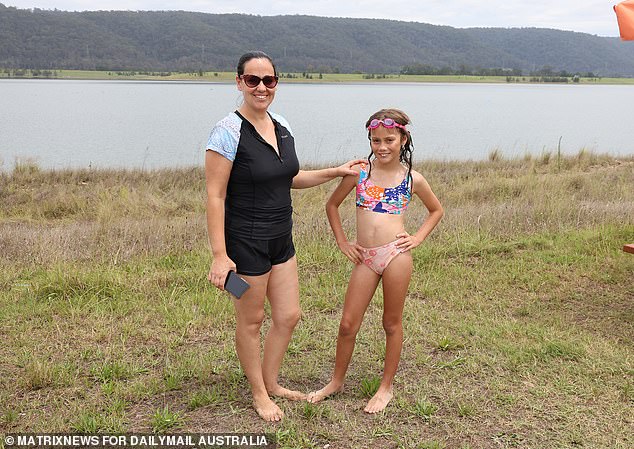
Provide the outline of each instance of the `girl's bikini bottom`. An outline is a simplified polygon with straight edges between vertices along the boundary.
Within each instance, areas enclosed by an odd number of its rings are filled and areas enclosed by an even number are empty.
[[[385,269],[394,258],[402,252],[396,247],[396,240],[381,246],[369,248],[361,248],[361,254],[363,259],[363,263],[379,275],[381,275]]]

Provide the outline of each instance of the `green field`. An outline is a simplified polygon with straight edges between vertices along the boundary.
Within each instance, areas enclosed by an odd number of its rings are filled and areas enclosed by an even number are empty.
[[[202,168],[148,171],[81,170],[49,171],[23,161],[0,176],[0,432],[271,432],[283,448],[634,448],[634,255],[622,252],[623,243],[634,243],[634,157],[615,158],[583,152],[563,159],[551,154],[509,161],[494,154],[485,162],[426,162],[416,166],[428,179],[445,208],[446,216],[427,241],[414,251],[415,271],[405,306],[403,355],[395,383],[395,398],[381,415],[369,416],[362,411],[381,371],[384,348],[380,293],[373,299],[360,332],[344,393],[317,405],[279,401],[286,415],[281,424],[262,423],[251,406],[248,387],[233,348],[234,315],[230,299],[209,285],[206,278],[210,262],[204,219],[204,177]],[[303,318],[296,330],[280,375],[287,386],[308,392],[325,384],[331,372],[343,296],[351,266],[333,242],[324,212],[325,201],[336,183],[293,193],[295,238],[298,254]],[[352,238],[355,205],[349,197],[342,207],[342,218]],[[424,217],[424,209],[417,201],[408,212],[407,227],[414,230]]]
[[[388,75],[363,74],[293,73],[282,72],[281,83],[321,83],[400,82],[453,83],[507,83],[507,76],[441,75],[400,75],[396,74]],[[92,71],[70,70],[57,70],[51,73],[47,78],[57,79],[100,80],[150,80],[173,81],[224,82],[232,82],[235,78],[235,72],[194,72],[186,73],[172,72]],[[634,78],[609,78],[580,78],[579,84],[634,84]],[[531,83],[531,76],[515,76],[512,83]],[[41,73],[34,77],[30,71],[24,71],[24,75],[20,77],[25,79],[36,78],[46,78],[47,76]],[[8,78],[8,74],[0,69],[0,79]],[[568,80],[571,85],[572,80]]]

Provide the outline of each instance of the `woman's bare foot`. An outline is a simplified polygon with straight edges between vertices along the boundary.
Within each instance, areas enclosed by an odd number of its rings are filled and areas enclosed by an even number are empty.
[[[323,388],[317,391],[309,393],[307,397],[307,401],[311,403],[317,403],[323,400],[327,397],[335,394],[343,392],[344,385],[332,381]]]
[[[392,388],[386,389],[379,388],[375,395],[369,401],[364,410],[367,413],[374,414],[383,411],[393,397],[393,393]]]
[[[298,400],[302,400],[306,399],[306,394],[302,392],[298,391],[292,390],[287,389],[279,385],[277,385],[270,389],[266,389],[271,396],[283,398],[296,401]]]
[[[256,400],[255,397],[253,401],[255,410],[262,419],[268,422],[277,422],[281,420],[284,415],[283,411],[267,396]]]

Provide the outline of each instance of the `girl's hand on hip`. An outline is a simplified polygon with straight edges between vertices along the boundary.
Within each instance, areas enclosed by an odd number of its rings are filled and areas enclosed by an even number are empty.
[[[354,159],[356,160],[351,160],[335,168],[335,172],[337,177],[343,177],[349,175],[357,175],[356,171],[351,168],[354,166],[366,162],[366,159]]]
[[[225,257],[214,258],[210,270],[208,274],[208,280],[215,286],[220,290],[224,290],[224,284],[229,271],[236,271],[236,264],[227,256],[223,256]]]
[[[415,248],[415,247],[419,246],[421,242],[416,237],[411,235],[406,232],[396,234],[397,239],[396,246],[401,252],[405,252]]]
[[[360,246],[355,242],[351,242],[347,241],[343,243],[338,244],[339,248],[346,257],[351,261],[356,264],[360,264],[363,260],[361,254]]]

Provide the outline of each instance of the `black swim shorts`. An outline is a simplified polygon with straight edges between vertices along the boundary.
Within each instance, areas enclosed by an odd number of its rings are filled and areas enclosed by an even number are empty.
[[[227,255],[236,263],[237,269],[237,273],[249,276],[256,276],[266,274],[271,270],[272,266],[286,262],[295,255],[295,250],[292,238],[292,234],[289,233],[281,237],[265,240],[253,239],[229,235],[226,235],[226,245]]]

